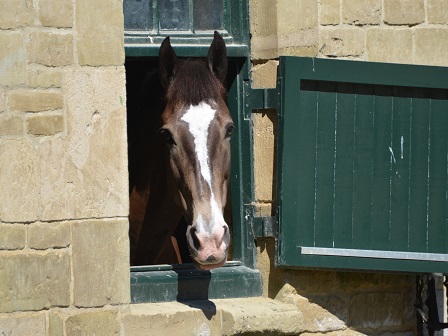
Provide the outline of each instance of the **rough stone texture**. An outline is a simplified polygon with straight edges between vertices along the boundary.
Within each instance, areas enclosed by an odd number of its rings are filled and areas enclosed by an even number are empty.
[[[0,55],[0,85],[16,85],[25,83],[26,77],[26,50],[24,37],[23,33],[18,31],[10,32],[0,31]],[[11,2],[8,0],[0,0],[0,25],[3,20],[1,16],[6,12],[2,10],[2,6],[6,6],[6,4]],[[16,3],[24,4],[26,1],[17,1]]]
[[[116,310],[91,310],[83,312],[67,317],[65,324],[65,329],[66,335],[71,336],[93,335],[98,336],[107,336],[120,335],[120,325],[118,319]]]
[[[413,25],[421,23],[425,21],[425,17],[424,0],[389,0],[384,2],[384,22],[388,24],[395,25]]]
[[[97,70],[93,69],[69,71],[64,75],[64,84],[66,99],[67,136],[49,138],[40,145],[41,177],[42,219],[48,220],[85,218],[124,217],[128,215],[128,187],[127,150],[124,74],[124,69],[120,67]]]
[[[60,66],[73,64],[73,36],[69,33],[57,33],[42,31],[35,31],[29,34],[29,41],[27,47],[28,59],[30,63],[36,63],[48,66]]]
[[[350,56],[354,57],[358,57],[362,55],[364,51],[364,41],[365,31],[360,28],[329,28],[320,30],[320,51],[324,56],[341,57],[346,57]]]
[[[8,312],[32,310],[39,310],[56,306],[68,306],[70,302],[70,260],[68,254],[62,250],[58,252],[50,252],[43,254],[32,254],[5,252],[0,253],[0,312]]]
[[[427,0],[426,3],[426,11],[427,19],[428,23],[433,24],[448,24],[448,14],[447,5],[448,5],[446,0]]]
[[[414,63],[418,64],[433,65],[448,66],[448,45],[446,42],[448,39],[448,28],[419,28],[415,30],[414,42],[415,46]]]
[[[253,114],[254,136],[254,192],[256,201],[270,201],[274,199],[274,186],[275,180],[273,180],[274,172],[274,162],[275,142],[274,133],[277,127],[277,120],[275,111],[271,110],[265,110],[265,112]]]
[[[62,223],[52,222],[50,223],[36,223],[29,225],[28,230],[28,246],[33,249],[63,248],[69,246],[71,242],[70,223]]]
[[[324,25],[336,25],[340,23],[340,0],[322,0],[320,1],[319,2],[319,24]]]
[[[26,226],[18,224],[0,224],[0,250],[13,250],[22,249],[25,247],[26,239]]]
[[[6,96],[4,91],[0,89],[0,113],[4,111],[5,106]]]
[[[62,115],[38,115],[36,116],[32,116],[26,119],[27,132],[34,135],[52,135],[64,131],[64,119]]]
[[[73,27],[73,0],[39,0],[39,17],[40,21],[43,26],[58,27]]]
[[[40,312],[38,313],[33,313],[23,314],[23,313],[3,315],[0,314],[0,336],[46,336],[46,318],[44,312]]]
[[[74,282],[74,305],[82,307],[90,307],[101,306],[107,304],[114,304],[127,303],[130,301],[129,250],[128,227],[127,218],[120,220],[88,220],[72,224],[72,243]]]
[[[96,1],[86,0],[78,0],[76,3],[76,25],[78,33],[77,38],[77,48],[79,63],[83,65],[97,66],[104,65],[122,65],[124,62],[124,28],[123,5],[121,0],[100,0]]]
[[[61,313],[57,310],[50,310],[48,318],[48,336],[57,336],[64,335],[64,321],[63,314]]]
[[[27,79],[26,83],[28,87],[37,88],[45,88],[56,87],[58,88],[62,86],[62,71],[58,69],[49,68],[45,67],[39,67],[37,68],[28,69],[27,74]]]
[[[23,222],[36,220],[38,215],[39,203],[39,189],[38,160],[37,152],[33,146],[25,139],[4,139],[0,141],[0,184],[2,191],[0,194],[0,220],[6,222]]]
[[[22,135],[23,133],[23,120],[21,116],[5,114],[1,114],[3,115],[0,115],[0,136],[7,136]]]
[[[0,29],[8,29],[27,26],[33,24],[34,17],[34,13],[33,0],[14,1],[8,0],[0,0]]]
[[[377,25],[381,23],[381,18],[382,0],[342,0],[342,22],[348,24],[363,25],[367,24],[372,25]]]
[[[256,89],[257,88],[275,88],[277,84],[277,69],[279,62],[276,60],[270,60],[265,63],[260,64],[252,66],[252,88]]]
[[[251,32],[252,33],[251,44],[251,55],[252,59],[266,59],[278,57],[277,17],[277,7],[272,0],[262,0],[258,1],[250,1],[249,3]]]
[[[35,112],[61,109],[64,104],[64,97],[60,92],[39,90],[25,90],[22,89],[18,90],[14,90],[9,92],[8,97],[8,108],[12,111],[31,112]]]
[[[392,29],[374,28],[367,30],[366,36],[366,46],[368,58],[368,61],[398,63],[403,63],[412,64],[412,31],[408,29]]]

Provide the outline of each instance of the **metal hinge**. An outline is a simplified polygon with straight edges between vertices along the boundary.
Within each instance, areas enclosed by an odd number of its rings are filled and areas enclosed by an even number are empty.
[[[255,237],[276,237],[277,229],[277,216],[269,216],[265,217],[254,217],[253,220],[254,233]]]

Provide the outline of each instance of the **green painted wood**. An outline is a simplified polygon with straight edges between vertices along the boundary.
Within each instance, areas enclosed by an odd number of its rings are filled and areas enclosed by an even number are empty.
[[[282,96],[279,129],[278,201],[279,207],[279,244],[277,265],[292,267],[315,267],[414,272],[447,272],[447,262],[399,259],[371,257],[313,255],[302,251],[301,247],[318,247],[362,250],[375,250],[391,257],[393,251],[404,252],[447,253],[448,155],[448,84],[442,77],[448,78],[448,68],[443,68],[286,57],[280,57],[281,92]]]

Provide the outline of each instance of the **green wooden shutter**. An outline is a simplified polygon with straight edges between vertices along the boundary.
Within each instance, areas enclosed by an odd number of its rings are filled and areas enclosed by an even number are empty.
[[[316,267],[419,272],[448,272],[448,196],[447,162],[448,144],[448,68],[289,57],[282,57],[280,61],[281,103],[279,130],[278,200],[279,210],[278,264],[284,266]]]

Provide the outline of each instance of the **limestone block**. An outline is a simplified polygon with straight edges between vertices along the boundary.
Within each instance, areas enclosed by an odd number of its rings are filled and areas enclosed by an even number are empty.
[[[0,31],[0,55],[0,85],[16,85],[25,83],[26,77],[26,50],[24,36],[22,32],[18,31],[11,32],[5,31]],[[0,24],[5,21],[2,17],[5,12],[2,10],[2,6],[5,6],[11,2],[8,0],[0,0]],[[14,4],[18,3],[23,4],[27,2],[23,1],[17,1]]]
[[[62,71],[58,69],[51,68],[45,67],[39,67],[37,68],[28,69],[27,73],[27,77],[26,84],[28,87],[35,88],[47,88],[54,87],[58,88],[62,86]]]
[[[74,283],[74,304],[79,307],[92,307],[110,304],[128,303],[130,299],[129,250],[128,225],[128,219],[115,220],[96,220],[77,222],[72,225],[72,240]]]
[[[50,310],[48,318],[49,323],[48,324],[48,336],[57,336],[64,335],[64,316],[57,311],[54,310]]]
[[[39,17],[40,21],[43,26],[58,27],[60,28],[65,27],[73,27],[73,0],[39,0]]]
[[[255,65],[251,69],[252,75],[252,88],[256,89],[257,88],[275,88],[277,84],[277,69],[279,62],[276,60],[270,60],[264,63]]]
[[[340,0],[322,0],[320,1],[319,2],[319,23],[322,25],[336,25],[340,23]]]
[[[33,0],[14,1],[6,0],[0,0],[0,29],[8,29],[27,26],[32,25],[34,20],[34,13]]]
[[[448,28],[417,28],[414,33],[414,41],[415,45],[414,52],[414,63],[417,64],[431,65],[448,66],[448,45],[446,42],[448,39]]]
[[[38,115],[27,118],[26,122],[27,132],[34,135],[52,135],[64,131],[64,120],[63,116],[58,114],[56,115],[51,115]]]
[[[402,316],[404,308],[402,295],[399,293],[372,292],[368,293],[360,293],[353,296],[350,303],[349,325],[355,328],[374,328],[383,327],[400,326],[402,322]]]
[[[4,139],[0,141],[0,188],[3,192],[0,192],[0,220],[6,222],[16,222],[33,221],[37,219],[39,206],[39,184],[38,166],[39,164],[37,152],[33,146],[25,139]]]
[[[426,3],[426,11],[428,23],[433,24],[448,24],[448,9],[447,11],[448,2],[445,0],[427,0]]]
[[[26,226],[18,224],[0,224],[0,250],[11,250],[22,249],[25,247],[26,239]]]
[[[121,0],[100,0],[96,1],[86,0],[78,0],[76,3],[76,26],[78,31],[77,40],[78,61],[82,65],[98,66],[103,65],[122,65],[124,62],[124,28],[123,5]]]
[[[187,304],[176,302],[157,303],[147,304],[138,304],[130,305],[130,311],[122,315],[124,336],[163,335],[221,335],[221,315],[216,309],[213,303],[197,301],[192,307]]]
[[[354,28],[329,28],[320,30],[320,51],[324,56],[339,57],[346,57],[350,56],[354,57],[358,57],[362,55],[364,51],[364,45],[365,33],[362,29]]]
[[[384,2],[384,22],[388,24],[395,25],[413,25],[421,23],[425,21],[425,17],[424,0],[389,0]]]
[[[8,97],[8,108],[12,111],[31,112],[35,112],[53,110],[61,109],[64,104],[64,99],[63,95],[59,92],[55,91],[39,90],[31,90],[17,89],[9,92]]]
[[[39,310],[56,306],[68,306],[70,303],[70,259],[66,251],[62,251],[39,254],[14,253],[8,252],[0,253],[0,312],[8,312],[34,310]]]
[[[367,30],[366,37],[366,44],[368,59],[370,61],[378,62],[401,63],[412,64],[412,31],[409,29],[393,29],[373,28]]]
[[[6,103],[6,96],[4,91],[0,89],[0,113],[4,111]]]
[[[250,19],[250,30],[252,35],[251,40],[251,55],[252,59],[269,59],[278,57],[278,47],[277,24],[277,8],[276,3],[271,0],[262,0],[260,1],[249,1]]]
[[[127,154],[125,84],[124,68],[93,69],[69,71],[64,75],[64,85],[67,103],[66,110],[67,135],[59,138],[50,138],[39,146],[42,161],[41,170],[42,182],[41,187],[42,209],[42,218],[46,220],[58,220],[72,218],[95,218],[127,216],[129,208]]]
[[[28,247],[35,249],[62,248],[70,245],[71,241],[70,224],[68,223],[63,223],[52,222],[48,223],[40,223],[30,224],[28,228]]]
[[[416,279],[411,275],[393,274],[368,273],[350,272],[335,272],[335,281],[332,286],[337,287],[341,292],[349,292],[368,291],[372,292],[381,290],[393,292],[404,291],[412,291]]]
[[[21,116],[8,114],[3,114],[1,115],[0,116],[0,136],[7,136],[22,135],[23,133],[23,121]]]
[[[347,24],[364,25],[368,24],[371,25],[379,25],[381,22],[381,18],[382,0],[342,0],[342,22]]]
[[[277,120],[275,111],[271,110],[264,110],[264,113],[257,113],[253,114],[254,144],[254,185],[255,201],[272,201],[274,198],[274,168],[275,136],[277,129]]]
[[[29,34],[29,41],[27,47],[28,57],[29,63],[36,63],[48,66],[60,66],[73,64],[73,36],[69,33],[57,33],[41,31],[35,31]]]
[[[120,335],[120,325],[118,321],[117,310],[90,310],[67,317],[65,324],[65,329],[66,335],[74,336],[77,335],[84,335],[107,336]]]
[[[25,314],[23,313],[2,315],[0,313],[0,335],[11,336],[46,336],[46,321],[45,312],[40,312],[38,313],[29,313]]]

